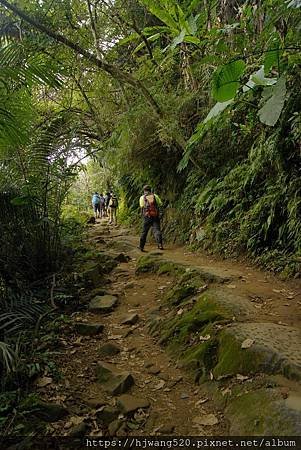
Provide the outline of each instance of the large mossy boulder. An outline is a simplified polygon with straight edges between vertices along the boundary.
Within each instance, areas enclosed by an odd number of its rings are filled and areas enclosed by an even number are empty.
[[[196,285],[200,286],[205,283],[223,283],[229,281],[230,277],[225,277],[207,270],[200,267],[193,267],[180,263],[175,262],[164,258],[161,253],[154,252],[144,256],[140,257],[137,263],[136,274],[151,272],[160,274],[164,274],[180,278],[179,284],[190,282],[192,285],[192,280],[194,279]]]
[[[164,341],[164,343],[168,344],[178,352],[181,348],[183,353],[186,348],[188,342],[194,341],[198,344],[200,341],[199,339],[202,335],[207,334],[206,327],[210,324],[225,324],[232,321],[232,315],[224,308],[214,301],[214,296],[209,293],[201,294],[192,307],[187,309],[183,314],[179,315],[175,313],[173,318],[165,321],[160,325],[161,329],[161,337]]]
[[[137,263],[136,274],[138,274],[150,272],[154,273],[171,275],[176,276],[184,273],[186,269],[182,264],[179,264],[172,261],[167,260],[163,258],[157,253],[151,253],[147,255],[140,257]]]
[[[282,398],[277,390],[261,388],[257,390],[249,392],[240,392],[238,396],[230,401],[229,405],[224,412],[230,421],[230,435],[239,436],[254,436],[258,435],[265,436],[300,436],[301,432],[301,409],[297,410],[290,407],[284,399]]]
[[[190,280],[184,275],[181,279],[186,282],[171,288],[165,295],[165,299],[170,308],[169,313],[164,317],[150,317],[148,324],[150,331],[153,335],[159,335],[159,342],[167,347],[186,366],[195,370],[195,374],[198,380],[203,380],[211,371],[216,379],[233,376],[239,373],[246,375],[258,373],[281,374],[291,379],[301,380],[301,334],[299,330],[286,326],[270,323],[255,323],[257,311],[247,298],[235,294],[219,287],[210,288],[198,297],[194,293],[198,283],[194,277]],[[177,314],[174,304],[178,305],[179,301],[181,306],[181,314]],[[242,348],[245,341],[252,343],[246,348]],[[189,300],[193,294],[193,301]],[[245,323],[244,320],[253,320]]]
[[[293,328],[271,323],[258,323],[237,323],[223,330],[220,334],[218,339],[219,343],[217,356],[218,362],[213,372],[215,376],[232,375],[238,373],[246,374],[260,372],[274,374],[281,374],[289,378],[299,380],[301,379],[301,334],[299,330]],[[248,348],[242,348],[242,343],[248,339],[254,343]]]

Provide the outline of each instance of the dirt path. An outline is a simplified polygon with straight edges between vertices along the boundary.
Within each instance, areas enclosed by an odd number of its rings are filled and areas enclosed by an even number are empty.
[[[118,297],[118,306],[109,314],[100,316],[87,311],[80,312],[73,315],[74,322],[91,323],[100,323],[104,325],[104,333],[94,337],[73,334],[67,338],[60,338],[65,350],[58,358],[58,363],[63,374],[63,380],[55,386],[40,389],[42,394],[47,391],[48,400],[64,403],[70,413],[67,419],[49,425],[49,433],[54,434],[69,434],[77,430],[90,435],[113,434],[154,435],[158,434],[195,435],[227,435],[229,427],[221,409],[219,409],[202,386],[196,385],[183,369],[176,364],[147,331],[147,322],[151,311],[159,308],[164,290],[172,284],[171,277],[155,274],[135,275],[137,259],[141,254],[137,248],[137,237],[130,235],[128,231],[120,228],[108,229],[106,224],[102,223],[91,228],[89,239],[100,250],[106,249],[102,243],[94,243],[103,237],[111,249],[125,252],[131,258],[129,262],[120,264],[108,275],[111,283],[105,287],[109,293]],[[271,275],[237,263],[226,262],[204,256],[197,256],[180,247],[167,247],[163,254],[169,259],[189,265],[199,266],[217,275],[227,276],[232,280],[223,288],[238,295],[245,294],[256,309],[257,321],[301,327],[301,311],[300,284],[297,280],[287,283],[282,282]],[[101,360],[111,364],[119,370],[130,372],[136,382],[129,391],[130,395],[149,402],[150,407],[138,409],[130,414],[116,413],[117,397],[106,393],[97,381],[96,368]],[[101,348],[106,342],[118,347],[117,354],[103,356]],[[138,321],[132,325],[121,324],[127,314],[138,314]],[[200,417],[208,421],[210,425],[204,425]],[[149,246],[150,250],[155,250],[154,246]]]

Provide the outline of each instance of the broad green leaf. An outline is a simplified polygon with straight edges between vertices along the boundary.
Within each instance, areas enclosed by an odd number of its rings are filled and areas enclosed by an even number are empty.
[[[244,71],[245,67],[245,62],[242,60],[237,60],[219,67],[213,75],[212,84],[212,94],[215,99],[219,102],[224,102],[233,99],[240,85],[240,78]]]
[[[216,103],[212,109],[210,111],[207,116],[204,120],[204,123],[206,123],[212,119],[217,116],[226,109],[229,105],[233,103],[233,99],[232,99],[225,102],[220,102]]]
[[[267,100],[263,106],[258,112],[259,117],[261,122],[269,126],[274,126],[278,120],[280,116],[284,106],[286,94],[286,83],[285,76],[282,76],[273,87],[268,87],[264,89],[263,94],[263,98]]]

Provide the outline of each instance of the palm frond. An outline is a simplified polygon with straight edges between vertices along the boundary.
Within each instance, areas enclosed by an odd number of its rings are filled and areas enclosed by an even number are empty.
[[[16,360],[16,354],[10,345],[4,342],[0,341],[0,361],[4,368],[7,373],[8,373],[12,372],[15,368]]]

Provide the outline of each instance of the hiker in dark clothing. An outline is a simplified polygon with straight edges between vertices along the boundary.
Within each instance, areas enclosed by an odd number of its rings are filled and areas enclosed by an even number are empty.
[[[140,243],[139,247],[141,251],[144,251],[144,247],[146,242],[148,231],[152,227],[155,238],[159,249],[163,251],[162,236],[160,225],[160,213],[159,209],[162,205],[162,202],[158,195],[152,193],[150,186],[147,185],[143,187],[144,193],[140,198],[139,203],[141,211],[143,218],[143,228],[142,233],[140,239]]]

